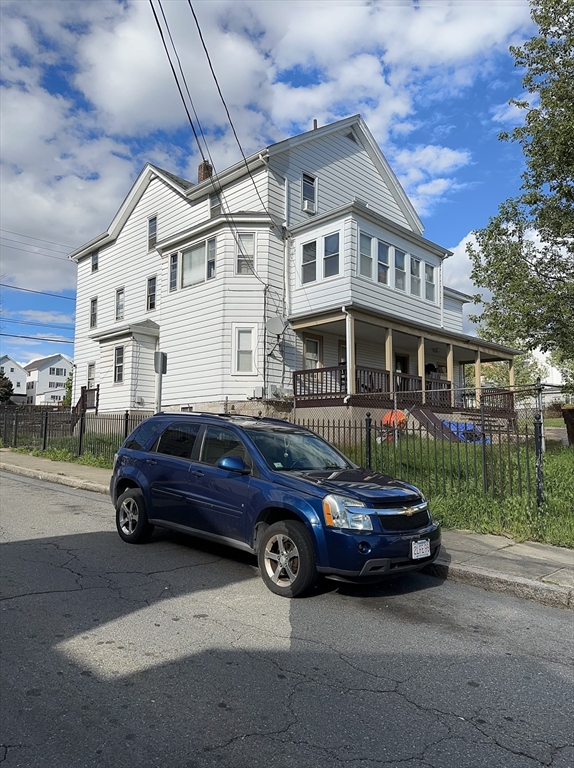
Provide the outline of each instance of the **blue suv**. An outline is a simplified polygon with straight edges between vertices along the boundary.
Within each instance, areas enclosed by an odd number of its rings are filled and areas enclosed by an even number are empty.
[[[419,569],[436,559],[440,546],[440,526],[432,520],[425,498],[417,488],[383,474],[360,468],[314,432],[281,420],[233,415],[159,413],[142,422],[126,440],[115,457],[110,493],[116,510],[116,523],[119,536],[128,543],[140,543],[149,539],[155,526],[172,529],[234,547],[256,554],[263,580],[273,593],[294,598],[309,592],[320,574],[339,580],[361,582]]]

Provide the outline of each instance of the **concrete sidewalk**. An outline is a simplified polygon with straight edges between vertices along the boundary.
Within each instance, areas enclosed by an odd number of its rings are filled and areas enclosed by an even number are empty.
[[[574,550],[532,542],[516,543],[512,539],[502,536],[476,534],[463,531],[443,530],[443,543],[441,554],[435,563],[424,570],[431,575],[536,601],[558,607],[574,609]],[[109,493],[110,470],[63,462],[55,462],[25,454],[15,453],[7,449],[0,449],[0,469],[7,471],[73,487],[105,494]]]

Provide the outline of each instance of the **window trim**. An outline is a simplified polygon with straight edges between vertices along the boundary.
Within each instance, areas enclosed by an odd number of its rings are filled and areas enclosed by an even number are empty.
[[[209,245],[212,240],[215,243],[214,248],[214,264],[216,263],[217,238],[216,236],[201,239],[192,243],[176,254],[171,254],[170,259],[170,268],[171,270],[173,256],[177,255],[177,263],[181,262],[181,267],[179,270],[179,280],[178,284],[181,289],[191,288],[209,281],[216,277],[216,269],[214,265],[214,273],[211,277],[208,277],[208,267]],[[185,271],[184,266],[184,255],[202,245],[204,246],[203,279],[188,284],[184,284]],[[171,286],[171,272],[170,275],[170,291],[174,290]]]
[[[114,348],[114,355],[113,376],[113,380],[114,384],[122,385],[124,382],[125,353],[125,345],[119,345]],[[118,353],[119,350],[121,350],[121,363],[117,363]],[[121,368],[121,372],[118,378],[118,369]]]
[[[125,288],[123,286],[116,289],[115,294],[115,320],[116,322],[125,320]],[[122,302],[121,303],[121,315],[118,311],[119,304],[117,300],[121,297]]]
[[[147,236],[148,252],[153,251],[156,247],[157,242],[158,218],[157,214],[148,217],[147,222]],[[153,232],[152,229],[152,221],[153,223]]]
[[[257,262],[256,258],[257,250],[257,233],[253,230],[247,230],[245,231],[238,231],[236,237],[234,237],[235,246],[234,267],[234,275],[241,277],[252,277],[256,275]],[[240,272],[238,269],[239,253],[240,255],[239,246],[239,239],[245,235],[253,237],[253,252],[252,256],[251,269],[246,272]]]
[[[232,323],[232,375],[253,377],[259,375],[257,368],[258,327],[257,323]],[[251,353],[251,360],[252,366],[250,371],[241,371],[238,369],[239,335],[239,331],[244,331],[248,329],[251,333],[252,346]]]
[[[90,298],[89,315],[89,328],[92,329],[97,328],[98,314],[98,296]]]
[[[151,312],[157,310],[157,275],[153,275],[148,277],[146,281],[146,312]],[[152,280],[154,281],[154,289],[153,294],[150,295],[149,287]],[[150,307],[150,297],[153,295],[153,307]]]
[[[303,171],[301,175],[301,210],[308,213],[316,213],[317,209],[318,185],[318,177],[307,172]],[[312,181],[312,185],[307,184],[313,188],[313,199],[305,195],[305,178],[306,178]],[[305,210],[305,202],[307,201],[312,204],[312,210]]]
[[[322,336],[313,334],[303,333],[302,336],[302,341],[303,349],[302,347],[303,369],[306,370],[317,370],[324,367],[323,358],[324,341]],[[307,359],[306,350],[306,343],[308,340],[313,341],[318,343],[318,365],[314,368],[307,367],[306,363]]]

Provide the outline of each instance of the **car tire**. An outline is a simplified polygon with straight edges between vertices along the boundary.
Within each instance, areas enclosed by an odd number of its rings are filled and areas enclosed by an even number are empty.
[[[291,598],[302,596],[310,591],[316,582],[318,574],[316,569],[314,552],[311,539],[304,524],[294,520],[285,520],[273,524],[264,531],[259,542],[258,551],[258,561],[261,575],[266,586],[275,594]]]
[[[148,519],[143,494],[139,489],[129,488],[118,498],[116,506],[116,525],[119,535],[125,542],[132,543],[144,543],[149,540],[154,530],[154,526],[148,522]]]

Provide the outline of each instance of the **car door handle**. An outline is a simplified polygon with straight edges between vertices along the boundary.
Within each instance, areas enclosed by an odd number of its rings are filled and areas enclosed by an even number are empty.
[[[195,477],[204,477],[204,472],[200,470],[193,470],[192,473]]]
[[[152,459],[147,459],[146,462],[146,464],[155,465],[157,464],[157,461]]]

